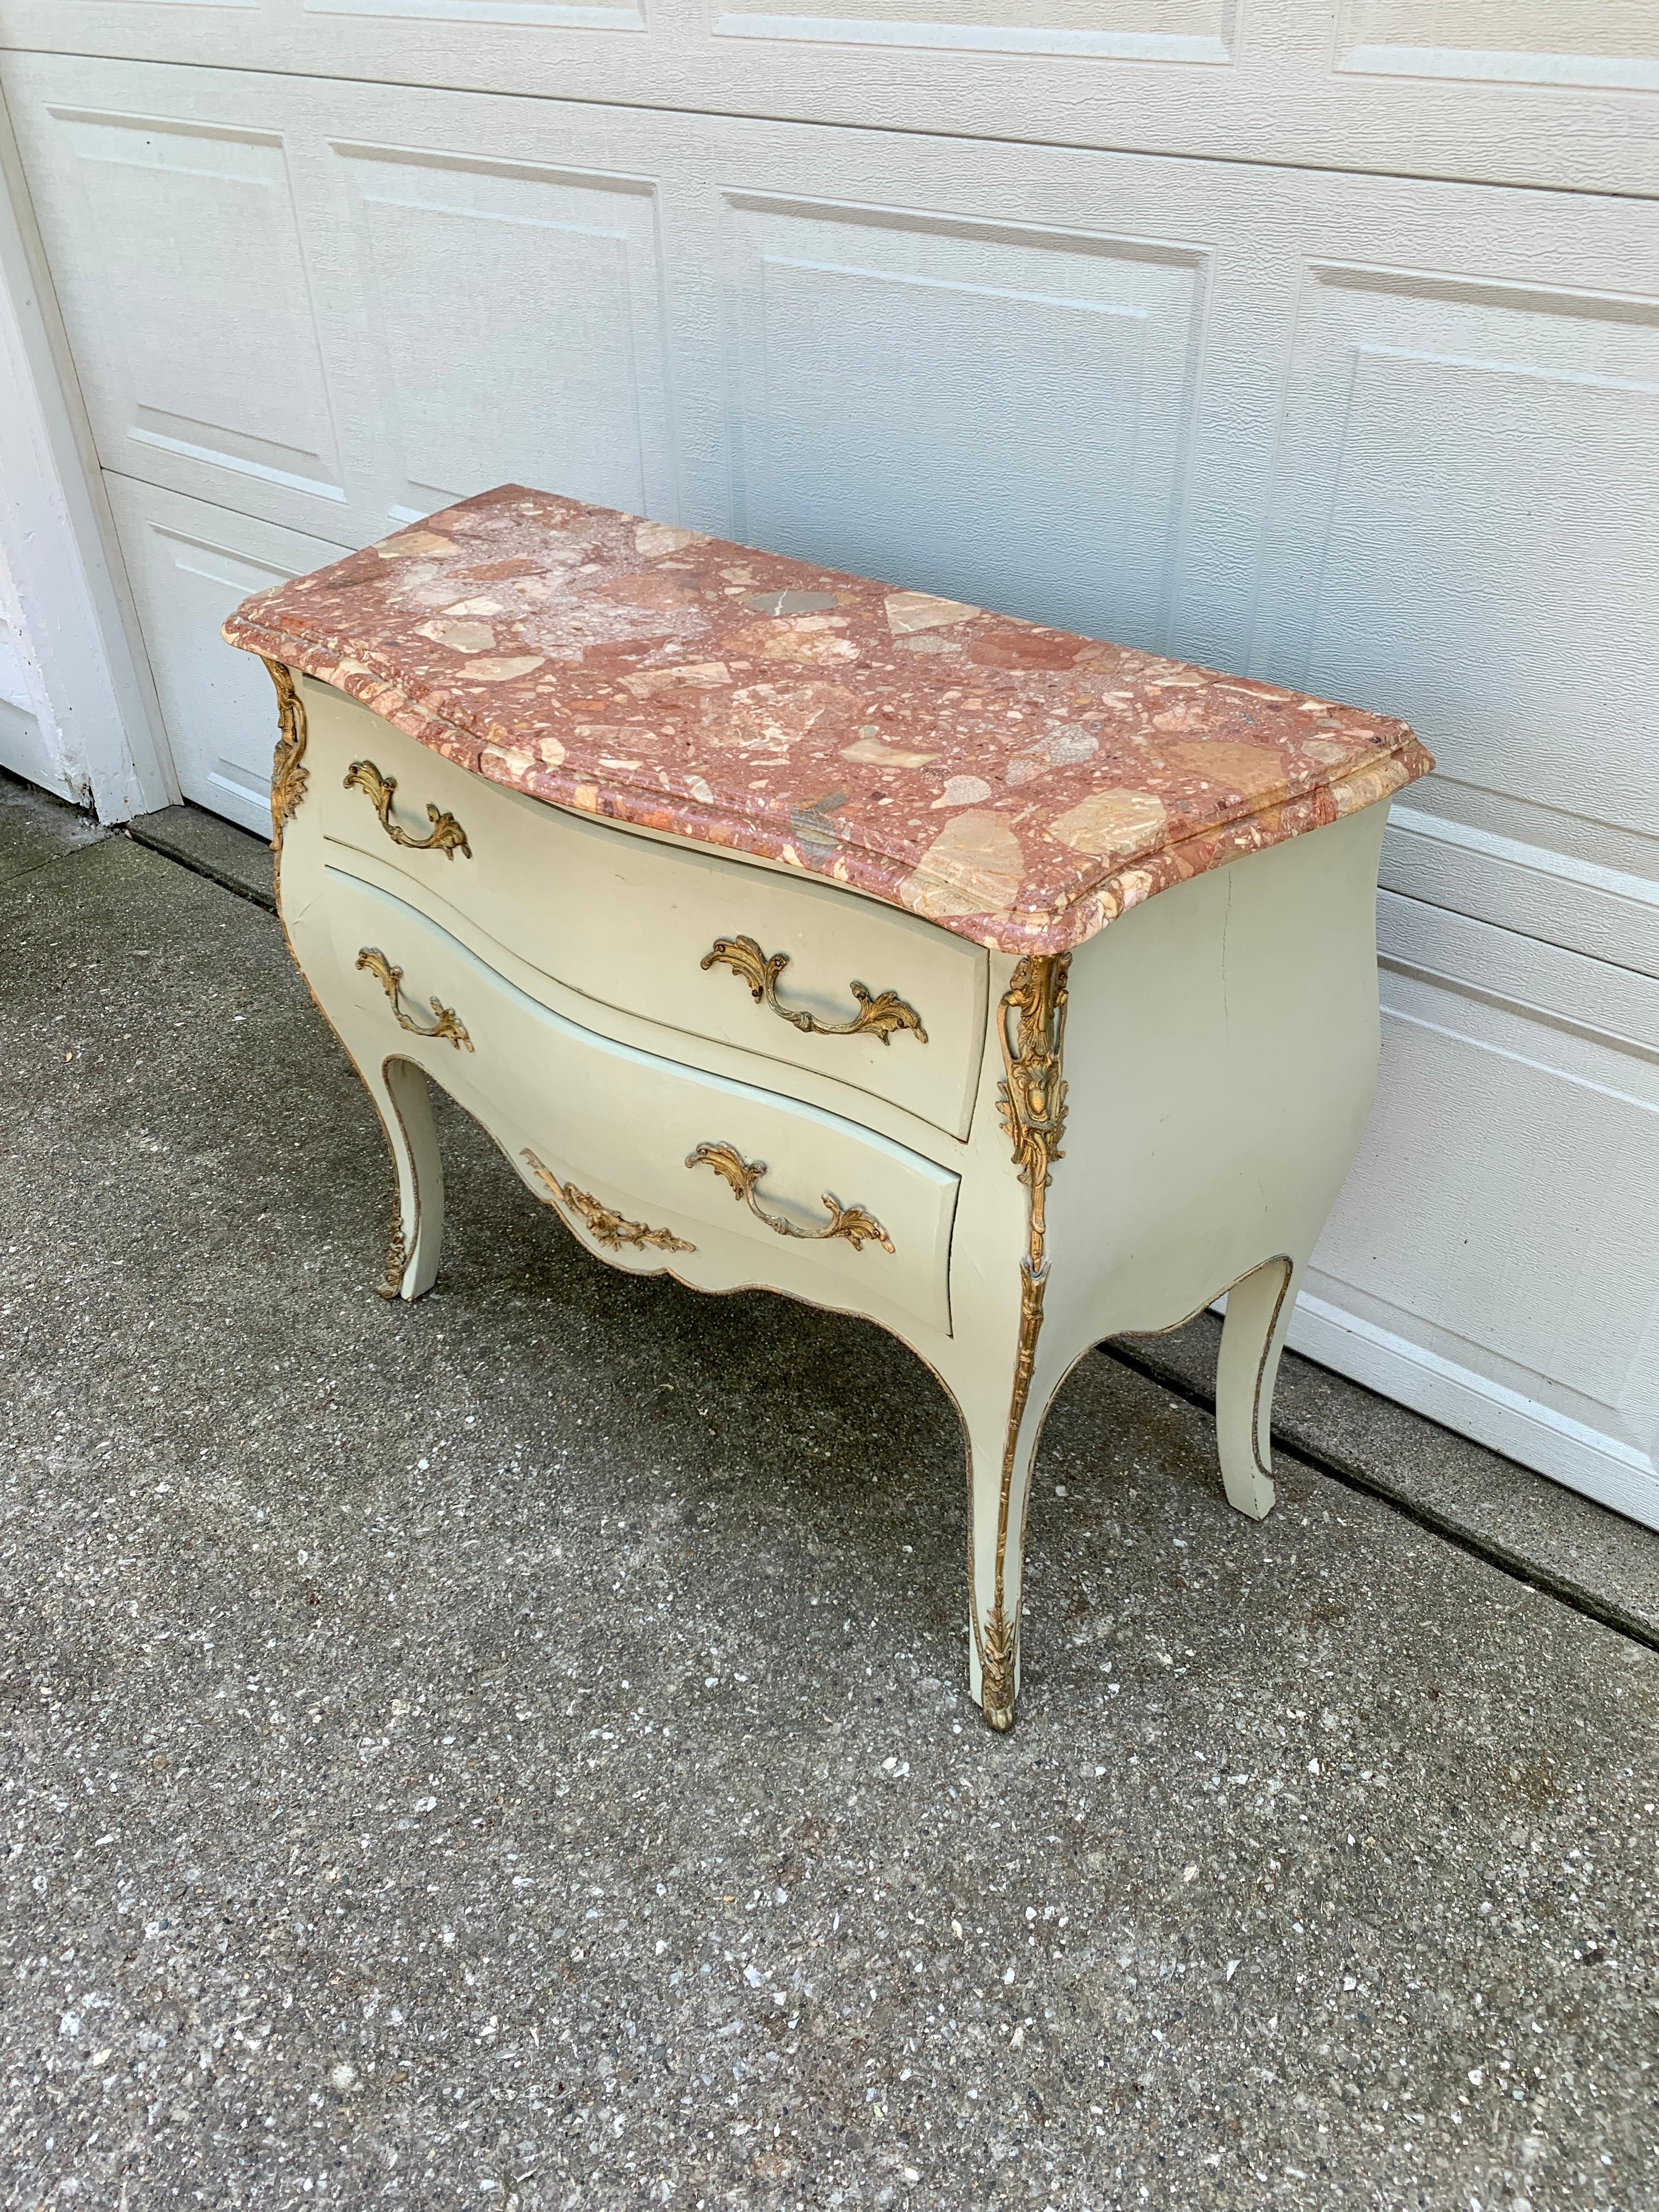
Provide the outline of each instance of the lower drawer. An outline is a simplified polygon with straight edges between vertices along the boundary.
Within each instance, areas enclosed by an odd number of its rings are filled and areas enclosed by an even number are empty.
[[[574,1024],[538,1004],[414,909],[349,876],[328,869],[324,896],[342,982],[359,1016],[353,1040],[383,1036],[385,1057],[408,1057],[434,1077],[508,1147],[586,1241],[615,1249],[662,1251],[677,1272],[676,1247],[694,1251],[705,1231],[752,1245],[755,1267],[743,1279],[775,1285],[813,1302],[855,1311],[892,1306],[945,1334],[950,1330],[948,1275],[957,1176],[868,1129],[784,1097],[683,1066]]]

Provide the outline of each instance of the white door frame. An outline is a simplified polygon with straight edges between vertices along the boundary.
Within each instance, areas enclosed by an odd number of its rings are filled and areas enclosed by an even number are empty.
[[[37,736],[5,764],[112,823],[175,803],[179,795],[105,499],[101,477],[57,312],[8,118],[0,104],[0,573],[6,574]]]

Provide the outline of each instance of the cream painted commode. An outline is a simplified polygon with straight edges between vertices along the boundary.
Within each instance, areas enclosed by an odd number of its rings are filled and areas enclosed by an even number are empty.
[[[1073,1363],[1106,1335],[1169,1328],[1229,1291],[1218,1386],[1218,1457],[1229,1499],[1257,1517],[1273,1504],[1267,1437],[1273,1377],[1298,1279],[1359,1141],[1378,1051],[1373,906],[1388,798],[1432,764],[1402,724],[520,488],[503,487],[242,606],[226,634],[271,667],[282,718],[273,780],[280,908],[293,952],[379,1109],[398,1170],[398,1212],[382,1292],[416,1298],[438,1270],[443,1185],[426,1084],[435,1079],[488,1128],[534,1194],[613,1265],[720,1291],[754,1284],[872,1319],[908,1343],[948,1390],[962,1419],[969,1473],[969,1680],[993,1726],[1012,1725],[1019,1678],[1021,1557],[1029,1475],[1046,1410]]]

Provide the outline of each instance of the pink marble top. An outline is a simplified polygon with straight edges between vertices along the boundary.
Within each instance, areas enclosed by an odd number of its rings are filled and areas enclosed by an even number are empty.
[[[784,862],[856,888],[1000,951],[1044,954],[1076,945],[1133,904],[1191,876],[1382,800],[1434,764],[1402,722],[544,493],[506,485],[446,509],[360,553],[247,599],[224,626],[230,642],[329,682],[466,769],[544,800]]]

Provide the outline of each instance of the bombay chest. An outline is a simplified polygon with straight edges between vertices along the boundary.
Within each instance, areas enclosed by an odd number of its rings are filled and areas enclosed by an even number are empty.
[[[426,1084],[435,1079],[485,1126],[533,1193],[608,1261],[716,1291],[757,1285],[872,1318],[910,1346],[954,1401],[968,1452],[970,1684],[993,1726],[1012,1724],[1019,1677],[1021,1554],[1029,1475],[1046,1410],[1073,1363],[1106,1335],[1170,1328],[1228,1292],[1218,1388],[1219,1465],[1229,1499],[1257,1517],[1273,1504],[1267,1435],[1274,1371],[1299,1279],[1363,1132],[1377,1062],[1375,878],[1389,795],[1433,764],[1401,722],[519,487],[501,487],[243,605],[225,634],[270,667],[281,715],[272,791],[281,913],[295,957],[377,1105],[396,1163],[398,1212],[381,1291],[414,1299],[434,1281],[442,1229],[442,1182]]]

